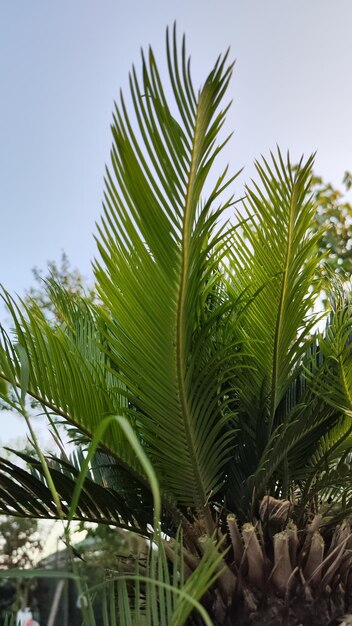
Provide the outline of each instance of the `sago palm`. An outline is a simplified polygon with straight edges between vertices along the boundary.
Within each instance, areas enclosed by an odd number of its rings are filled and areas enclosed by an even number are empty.
[[[347,520],[336,530],[336,525],[351,513],[351,427],[352,405],[351,306],[346,295],[335,288],[334,306],[322,336],[316,333],[319,285],[315,279],[320,262],[314,224],[315,208],[309,189],[313,158],[294,167],[279,153],[256,164],[258,180],[246,188],[243,202],[234,203],[231,186],[235,177],[216,167],[219,155],[228,137],[222,133],[228,104],[223,105],[232,71],[226,56],[219,59],[197,93],[193,87],[184,41],[179,52],[175,34],[166,47],[170,86],[164,87],[151,49],[142,59],[142,76],[131,71],[129,106],[121,95],[113,116],[111,166],[107,169],[104,205],[97,236],[99,256],[93,263],[101,306],[71,297],[53,282],[47,288],[60,313],[61,325],[50,324],[34,302],[29,308],[2,291],[14,324],[11,338],[3,329],[0,356],[3,398],[15,407],[27,393],[53,421],[62,421],[73,429],[73,436],[83,449],[107,416],[118,415],[127,418],[155,471],[161,490],[162,508],[161,527],[167,538],[166,556],[175,563],[178,547],[173,538],[181,528],[183,540],[183,575],[191,577],[208,545],[215,543],[223,559],[202,600],[214,624],[261,623],[326,624],[348,610],[352,539]],[[111,421],[101,440],[75,512],[75,518],[124,527],[148,535],[154,521],[149,481],[116,422]],[[54,518],[59,515],[38,459],[21,455],[34,468],[31,473],[2,458],[0,469],[0,504],[2,513]],[[67,514],[82,459],[79,449],[73,459],[49,458],[52,479],[61,498],[62,511]]]

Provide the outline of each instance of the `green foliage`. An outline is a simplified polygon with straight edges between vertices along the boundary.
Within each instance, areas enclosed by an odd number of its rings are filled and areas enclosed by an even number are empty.
[[[308,380],[304,372],[314,350],[324,362],[330,358],[312,334],[317,318],[311,313],[321,285],[314,279],[320,260],[317,244],[321,233],[314,233],[315,206],[311,199],[312,158],[294,168],[280,153],[257,165],[258,182],[247,188],[242,210],[233,216],[237,225],[219,228],[219,219],[232,208],[232,196],[226,194],[231,180],[224,171],[211,186],[207,179],[222,146],[219,135],[227,108],[219,109],[232,72],[225,59],[219,59],[197,96],[193,90],[184,45],[179,55],[176,40],[166,48],[174,103],[168,103],[152,52],[144,59],[141,84],[134,69],[130,85],[136,120],[131,121],[122,96],[114,115],[112,169],[107,171],[105,205],[97,241],[102,260],[95,262],[97,289],[104,306],[90,304],[83,298],[72,299],[63,287],[50,280],[47,291],[58,313],[61,324],[54,326],[34,303],[17,303],[4,291],[4,298],[13,319],[17,344],[3,333],[1,356],[4,379],[22,387],[21,403],[25,391],[43,406],[45,411],[71,424],[91,439],[107,415],[125,415],[154,466],[161,488],[165,515],[173,517],[175,524],[194,515],[202,519],[209,534],[214,529],[214,503],[225,498],[230,508],[247,517],[254,490],[258,500],[267,489],[287,495],[327,432],[335,427],[348,408],[343,404],[331,406],[325,393],[316,393],[323,374],[312,369],[312,380]],[[131,479],[148,492],[149,481],[116,422],[111,419],[100,439],[105,452],[114,457],[121,470],[115,484],[121,498],[121,524],[131,523],[134,513],[125,506]],[[338,371],[333,386],[338,390],[343,383]]]
[[[15,615],[7,614],[5,617],[5,619],[4,626],[15,626]]]
[[[37,581],[23,578],[11,580],[11,570],[32,568],[39,556],[42,546],[37,519],[23,517],[19,518],[9,517],[3,517],[0,521],[0,569],[5,570],[8,575],[8,579],[0,581],[1,602],[0,603],[0,617],[3,617],[3,608],[8,609],[8,608],[17,609],[29,603],[29,595],[34,597]]]
[[[32,474],[0,461],[0,485],[6,486],[0,509],[22,515],[67,517],[131,528],[152,536],[159,547],[156,557],[152,550],[146,575],[134,574],[135,594],[131,605],[126,580],[114,587],[121,605],[120,624],[133,624],[133,613],[139,615],[141,584],[145,585],[146,624],[156,623],[184,623],[190,610],[189,601],[178,610],[177,597],[190,596],[197,602],[208,586],[215,584],[217,592],[208,599],[212,612],[231,616],[231,595],[236,587],[236,577],[221,546],[214,547],[214,530],[225,530],[226,512],[235,513],[240,520],[257,519],[260,500],[267,492],[278,498],[293,496],[301,519],[313,511],[317,499],[336,489],[335,514],[349,496],[341,490],[341,473],[347,474],[337,455],[338,449],[348,461],[352,452],[349,434],[351,427],[352,368],[350,345],[352,319],[350,301],[336,292],[333,312],[322,335],[316,334],[315,302],[320,292],[321,230],[316,227],[316,208],[311,192],[313,157],[293,168],[280,152],[257,163],[257,179],[247,188],[241,208],[234,212],[230,185],[235,177],[216,169],[217,158],[226,140],[221,133],[228,104],[222,105],[233,67],[220,57],[197,94],[193,88],[184,41],[179,52],[175,36],[166,40],[170,90],[164,89],[152,51],[142,58],[142,76],[133,69],[130,80],[133,120],[122,95],[114,113],[111,167],[107,170],[104,209],[97,236],[99,259],[93,263],[100,303],[72,296],[53,280],[48,282],[48,295],[55,308],[56,324],[33,302],[21,302],[2,292],[14,326],[14,340],[3,331],[0,344],[0,377],[13,387],[12,405],[26,417],[25,396],[33,398],[49,416],[71,425],[90,448],[68,459],[29,458]],[[170,551],[160,545],[159,506],[161,529],[169,537],[177,537],[177,527],[183,528],[182,548]],[[182,567],[177,566],[170,578],[165,558],[184,563],[189,567],[187,581],[181,587]],[[113,620],[114,599],[105,614]],[[16,488],[18,497],[11,500],[11,490]]]
[[[0,391],[1,397],[7,397],[8,388],[7,381],[3,380],[5,379],[0,379]]]
[[[96,293],[93,287],[88,284],[86,279],[77,268],[72,268],[66,252],[62,252],[59,264],[54,261],[48,261],[47,268],[45,273],[37,267],[32,268],[32,272],[35,284],[26,293],[24,300],[26,304],[30,307],[34,302],[46,316],[50,320],[61,323],[62,319],[60,312],[51,296],[49,286],[52,281],[60,284],[65,290],[67,297],[69,294],[72,299],[83,297],[87,298],[90,302],[94,302],[96,298]]]
[[[31,567],[38,557],[38,553],[41,549],[41,543],[36,520],[28,518],[2,518],[0,521],[0,544],[1,548],[0,563],[0,567],[5,569]]]
[[[317,207],[315,219],[313,223],[313,230],[320,233],[318,243],[320,255],[325,256],[325,264],[334,275],[334,273],[349,277],[352,272],[352,249],[351,245],[352,237],[352,205],[346,194],[332,185],[331,183],[326,183],[320,176],[314,176],[312,182],[312,190]],[[345,172],[343,183],[347,193],[351,188],[351,182],[352,178],[350,172]]]

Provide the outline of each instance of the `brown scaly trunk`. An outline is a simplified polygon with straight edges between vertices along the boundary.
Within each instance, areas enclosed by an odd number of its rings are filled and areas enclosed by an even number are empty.
[[[240,528],[234,515],[228,515],[228,543],[232,546],[227,558],[228,574],[232,574],[235,584],[225,587],[222,581],[227,578],[225,573],[207,594],[203,601],[215,626],[352,626],[352,533],[350,523],[344,520],[329,536],[324,536],[321,516],[315,516],[309,525],[299,530],[290,518],[292,512],[290,502],[266,497],[260,505],[260,518],[256,525],[246,523]],[[198,626],[203,623],[193,614],[189,621],[189,626]]]

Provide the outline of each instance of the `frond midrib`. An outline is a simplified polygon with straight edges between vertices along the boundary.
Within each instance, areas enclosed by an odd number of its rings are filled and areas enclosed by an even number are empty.
[[[198,507],[203,513],[210,528],[212,526],[209,508],[206,504],[207,496],[202,475],[202,471],[196,451],[192,423],[192,418],[188,400],[186,385],[186,362],[185,339],[185,311],[187,292],[187,284],[190,268],[190,244],[192,229],[192,196],[197,169],[201,155],[200,129],[201,121],[201,116],[199,108],[200,94],[197,106],[189,174],[185,202],[184,219],[182,233],[181,256],[181,273],[178,293],[177,306],[176,337],[176,358],[178,386],[183,420],[190,459],[192,464],[197,491],[195,498]]]
[[[279,356],[281,344],[281,337],[284,320],[284,310],[288,289],[288,272],[293,254],[293,241],[294,215],[297,199],[297,191],[296,184],[294,183],[292,196],[290,202],[288,226],[285,266],[283,270],[283,274],[277,319],[276,323],[274,340],[273,363],[271,386],[270,413],[269,422],[269,433],[270,435],[273,427],[274,418],[277,405],[278,391],[279,367]]]

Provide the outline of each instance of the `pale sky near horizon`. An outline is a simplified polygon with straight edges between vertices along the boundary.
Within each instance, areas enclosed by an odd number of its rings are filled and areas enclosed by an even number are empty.
[[[278,144],[284,151],[289,148],[295,159],[303,152],[307,155],[317,149],[316,172],[338,185],[346,169],[352,170],[351,81],[352,39],[350,34],[352,21],[352,0],[181,0],[173,3],[159,0],[119,2],[115,0],[63,0],[59,2],[40,0],[0,0],[0,222],[1,226],[0,281],[10,292],[20,293],[32,283],[31,270],[35,265],[44,269],[48,260],[58,260],[64,249],[73,264],[89,277],[91,259],[95,253],[93,235],[100,212],[103,189],[104,164],[109,161],[111,112],[120,87],[126,90],[128,73],[133,62],[140,67],[140,48],[152,44],[161,69],[165,68],[164,57],[165,28],[176,20],[179,33],[186,33],[196,87],[202,82],[218,54],[231,45],[231,54],[237,61],[229,93],[234,102],[227,121],[227,130],[236,132],[226,153],[234,172],[245,165],[241,183],[252,173],[252,161],[262,153],[266,154]],[[0,440],[5,441],[23,431],[17,419],[1,413]]]

